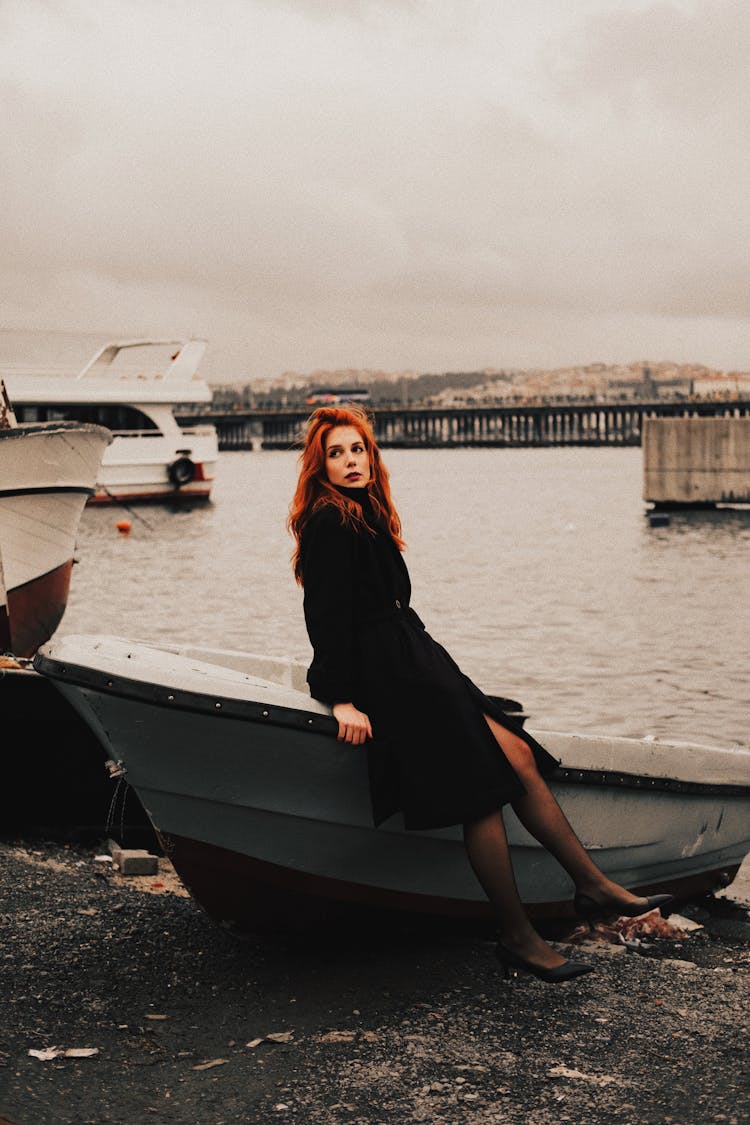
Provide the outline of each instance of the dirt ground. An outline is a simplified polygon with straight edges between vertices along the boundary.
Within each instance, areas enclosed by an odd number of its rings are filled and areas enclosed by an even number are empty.
[[[488,939],[402,930],[350,938],[319,934],[290,938],[234,935],[207,917],[184,892],[165,858],[156,877],[124,877],[98,856],[103,847],[16,838],[0,844],[0,974],[3,1016],[0,1031],[0,1119],[18,1125],[153,1125],[289,1122],[319,1125],[419,1122],[600,1125],[604,1122],[676,1125],[750,1122],[750,1090],[747,1073],[750,948],[750,867],[725,893],[678,908],[695,928],[681,930],[673,916],[661,935],[638,927],[627,930],[627,947],[615,933],[571,951],[596,965],[596,972],[564,985],[547,985],[527,975],[504,981]]]

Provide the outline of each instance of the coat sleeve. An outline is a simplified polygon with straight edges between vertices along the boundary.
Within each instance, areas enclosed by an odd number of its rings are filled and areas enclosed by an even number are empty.
[[[308,670],[307,678],[312,696],[326,703],[351,702],[354,692],[354,601],[355,531],[341,524],[337,512],[324,510],[313,516],[303,534],[302,551],[302,571],[304,586],[304,612],[307,631],[313,650],[313,659]]]

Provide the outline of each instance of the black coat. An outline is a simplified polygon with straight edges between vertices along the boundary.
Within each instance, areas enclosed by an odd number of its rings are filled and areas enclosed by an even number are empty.
[[[374,821],[377,825],[400,808],[408,829],[438,828],[481,818],[524,793],[523,786],[493,736],[483,716],[488,714],[530,744],[541,772],[550,773],[558,763],[523,729],[520,721],[503,710],[464,675],[445,649],[434,640],[410,605],[411,585],[404,559],[384,524],[376,519],[366,489],[339,489],[342,493],[360,504],[369,528],[356,528],[343,522],[337,509],[329,504],[313,514],[302,534],[301,549],[305,620],[314,655],[307,676],[312,696],[326,703],[351,702],[370,716],[375,740],[367,747]]]

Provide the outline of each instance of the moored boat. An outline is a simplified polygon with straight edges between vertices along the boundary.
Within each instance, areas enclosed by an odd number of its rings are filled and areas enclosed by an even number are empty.
[[[17,424],[11,405],[3,395],[3,425],[0,421],[0,649],[28,659],[56,629],[67,606],[77,533],[84,506],[93,492],[104,452],[113,438],[109,430],[99,425],[69,422]]]
[[[53,368],[4,368],[5,382],[19,422],[70,421],[100,424],[112,431],[113,439],[103,458],[90,503],[204,500],[210,499],[218,453],[218,439],[214,425],[180,426],[177,411],[195,404],[211,402],[212,390],[197,372],[206,347],[205,340],[134,339],[109,342],[99,349],[80,371]]]
[[[112,838],[124,847],[147,848],[158,853],[161,847],[133,789],[122,780],[110,778],[98,738],[49,680],[35,671],[28,659],[0,658],[0,713],[3,717],[2,783],[0,787],[0,837],[5,840],[16,838],[88,842],[100,847],[103,839]]]
[[[368,764],[379,751],[375,742],[366,750],[339,743],[330,709],[309,697],[300,663],[252,654],[161,646],[103,635],[53,637],[35,656],[34,669],[54,683],[98,737],[103,749],[135,790],[177,872],[196,901],[216,919],[246,928],[260,928],[286,920],[323,919],[354,911],[385,911],[405,917],[458,919],[488,924],[491,913],[466,858],[459,828],[407,833],[398,815],[374,829],[369,799]],[[706,894],[730,883],[750,848],[750,751],[620,738],[532,731],[561,763],[550,782],[566,814],[607,875],[641,893],[672,892],[680,899]],[[506,818],[519,890],[533,917],[560,918],[570,914],[573,887],[569,877],[508,811]]]

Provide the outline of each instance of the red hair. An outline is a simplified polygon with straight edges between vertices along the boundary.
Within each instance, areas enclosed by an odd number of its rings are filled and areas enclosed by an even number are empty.
[[[401,523],[392,500],[389,483],[389,474],[382,461],[374,434],[371,416],[363,407],[353,403],[343,407],[320,407],[311,414],[306,423],[299,461],[299,477],[289,511],[287,526],[296,541],[291,561],[297,582],[303,584],[300,554],[300,544],[303,531],[313,513],[328,504],[338,510],[342,523],[347,523],[359,530],[366,527],[359,505],[342,494],[329,482],[326,471],[326,441],[331,430],[336,427],[351,426],[359,432],[369,457],[370,469],[369,495],[375,512],[385,523],[397,546],[403,551],[405,544],[401,536]]]

